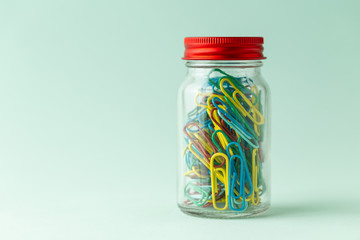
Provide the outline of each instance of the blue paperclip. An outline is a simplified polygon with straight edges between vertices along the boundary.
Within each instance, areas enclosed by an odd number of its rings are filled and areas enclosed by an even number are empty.
[[[251,87],[255,85],[253,80],[250,78],[244,77],[245,80],[243,81],[245,82]]]
[[[229,196],[228,194],[229,207],[233,210],[238,211],[242,211],[246,209],[245,189],[246,188],[241,186],[245,184],[244,175],[244,170],[243,172],[244,165],[239,155],[234,155],[230,158],[229,165]],[[239,184],[237,188],[235,185],[238,179],[238,175],[235,166],[235,158],[239,158],[241,163],[239,180]],[[241,196],[242,198],[241,208],[237,208],[233,206],[233,202],[235,199],[239,199]],[[238,196],[235,195],[234,188],[238,191]]]
[[[245,174],[247,179],[247,181],[245,181],[245,183],[248,182],[250,187],[249,189],[249,193],[244,197],[247,197],[251,195],[253,191],[253,187],[251,178],[249,170],[247,166],[247,163],[246,163],[244,154],[239,143],[234,143],[239,149],[242,162],[243,160]]]
[[[188,150],[187,150],[184,157],[185,159],[185,161],[187,168],[191,170],[193,166],[199,166],[200,161],[193,155],[193,153]]]
[[[211,122],[211,119],[208,117],[207,112],[205,109],[204,110],[197,114],[197,119],[199,123],[205,125],[202,128],[206,127],[207,124]]]
[[[242,133],[238,133],[245,138],[249,139],[256,138],[250,133],[249,133],[241,123],[237,121],[235,117],[232,114],[231,110],[228,109],[226,110],[230,112],[227,112],[222,109],[220,107],[218,110],[219,117],[221,117],[229,126],[236,125],[239,130],[238,131]]]
[[[251,134],[250,136],[245,134],[244,135],[243,129],[238,126],[238,125],[233,122],[228,120],[225,116],[224,117],[220,111],[219,113],[218,112],[219,116],[220,117],[231,127],[239,134],[241,138],[245,140],[248,144],[254,148],[259,148],[259,144],[256,140]],[[253,140],[254,142],[251,141]]]
[[[190,154],[188,153],[191,153],[188,149],[187,150],[184,157],[185,158],[185,162],[188,169],[191,169],[193,165],[193,163],[190,158]]]
[[[215,130],[213,126],[211,125],[213,124],[212,121],[208,124],[208,129],[209,127],[210,131],[215,132]]]
[[[226,153],[230,159],[233,156],[238,156],[238,157],[244,164],[245,169],[244,167],[245,174],[249,177],[248,179],[250,183],[251,187],[250,189],[252,189],[252,184],[250,176],[249,168],[248,168],[246,163],[245,160],[244,152],[243,152],[241,147],[239,143],[235,142],[232,142],[228,144],[226,148]],[[230,150],[233,145],[236,146],[239,153],[240,154],[232,154],[231,155]],[[233,150],[232,148],[233,152],[235,152],[234,149]],[[252,192],[252,191],[253,190],[249,191]],[[251,192],[249,195],[250,196]]]
[[[226,150],[227,154],[230,158],[229,165],[229,187],[230,185],[229,194],[229,206],[232,210],[239,211],[244,211],[247,207],[246,198],[252,194],[253,190],[252,182],[250,175],[244,156],[243,152],[239,143],[235,142],[228,143]],[[236,185],[236,181],[238,176],[235,165],[235,158],[238,158],[240,161],[240,170],[239,183],[240,184]],[[230,149],[234,144],[238,149],[239,155],[232,155],[231,157]],[[231,204],[234,202],[237,204],[241,204],[235,200],[242,197],[241,208],[236,208]],[[247,181],[249,186],[249,193],[245,195],[245,188]],[[236,195],[234,194],[234,187],[240,194]]]

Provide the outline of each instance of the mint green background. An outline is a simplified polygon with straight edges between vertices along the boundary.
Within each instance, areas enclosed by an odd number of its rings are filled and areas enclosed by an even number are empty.
[[[208,239],[238,237],[260,239],[360,239],[359,149],[360,145],[358,123],[360,115],[359,78],[360,1],[189,1],[38,1],[0,1],[0,239],[8,240],[107,239]],[[245,220],[222,221],[193,218],[183,215],[175,206],[176,140],[176,93],[185,73],[182,59],[184,36],[264,36],[266,61],[262,71],[272,90],[272,166],[273,208],[263,217]]]

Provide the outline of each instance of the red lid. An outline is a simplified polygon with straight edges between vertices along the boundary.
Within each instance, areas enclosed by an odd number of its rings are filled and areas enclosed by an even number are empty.
[[[263,37],[186,37],[184,40],[185,47],[184,60],[255,60],[266,59],[263,55]]]

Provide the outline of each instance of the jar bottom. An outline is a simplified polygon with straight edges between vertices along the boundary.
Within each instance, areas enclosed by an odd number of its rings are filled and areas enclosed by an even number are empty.
[[[228,210],[220,211],[213,208],[209,209],[202,208],[196,207],[191,207],[178,204],[178,206],[182,212],[188,215],[197,217],[210,218],[224,219],[239,218],[249,218],[261,215],[267,211],[270,207],[270,204],[260,204],[256,206],[252,206],[246,209],[247,210],[243,212],[239,212]]]

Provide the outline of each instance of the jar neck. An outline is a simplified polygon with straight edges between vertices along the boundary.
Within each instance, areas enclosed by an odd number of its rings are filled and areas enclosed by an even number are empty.
[[[259,68],[263,65],[262,61],[258,60],[187,60],[185,65],[189,68]]]
[[[236,77],[245,76],[252,78],[257,78],[261,75],[261,71],[262,61],[257,60],[255,61],[226,61],[222,60],[222,61],[215,60],[210,61],[196,60],[189,60],[186,62],[187,70],[187,75],[192,76],[197,76],[196,79],[202,79],[201,75],[202,76],[207,76],[211,73],[213,69],[221,69],[226,72],[226,73]]]

